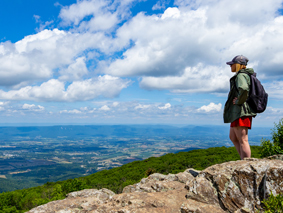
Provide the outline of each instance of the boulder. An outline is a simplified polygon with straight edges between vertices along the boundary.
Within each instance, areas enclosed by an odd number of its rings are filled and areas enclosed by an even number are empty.
[[[214,165],[202,171],[198,171],[193,169],[188,169],[181,173],[165,175],[156,173],[142,179],[139,183],[125,187],[122,194],[117,194],[107,189],[88,189],[77,192],[69,193],[65,200],[54,201],[44,205],[35,208],[29,211],[31,213],[56,212],[65,213],[70,212],[85,213],[89,212],[98,213],[172,213],[222,213],[226,212],[241,213],[254,213],[262,210],[261,201],[269,196],[271,192],[275,195],[283,192],[283,156],[276,155],[265,159],[247,159]]]
[[[246,211],[254,212],[258,209],[261,209],[261,201],[269,196],[271,192],[275,195],[283,192],[283,163],[281,160],[259,159],[251,159],[253,158],[240,161],[235,161],[214,165],[200,172],[198,176],[193,180],[189,180],[186,184],[186,189],[189,191],[186,197],[200,202],[218,205],[225,211],[233,212],[242,209]]]

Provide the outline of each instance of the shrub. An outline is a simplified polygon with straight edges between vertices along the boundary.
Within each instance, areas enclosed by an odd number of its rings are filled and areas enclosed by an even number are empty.
[[[155,171],[157,170],[150,168],[146,170],[145,175],[147,177],[152,174],[157,172]]]
[[[275,124],[275,125],[272,132],[272,141],[264,139],[261,142],[261,157],[267,157],[273,155],[279,154],[283,154],[283,119],[281,119],[278,124]]]
[[[267,200],[263,200],[262,202],[264,206],[265,207],[263,207],[265,211],[263,212],[266,213],[283,213],[283,195],[280,195],[280,194],[276,196],[275,197],[272,193],[272,191],[270,196]]]

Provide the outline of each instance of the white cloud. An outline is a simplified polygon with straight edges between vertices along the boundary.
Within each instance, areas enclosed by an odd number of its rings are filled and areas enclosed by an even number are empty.
[[[88,107],[81,107],[80,110],[83,111],[87,111],[88,109]]]
[[[90,110],[89,109],[88,113],[94,113],[96,110],[96,108],[94,108]]]
[[[279,120],[283,118],[283,108],[279,106],[280,107],[276,107],[268,106],[264,112],[256,115],[255,122],[257,124],[263,124],[265,125],[269,123],[271,127],[272,126],[273,126],[275,121],[275,123],[278,123]]]
[[[62,31],[56,29],[52,31],[50,30],[45,30],[37,34],[28,36],[14,44],[7,42],[0,44],[2,48],[2,56],[0,53],[0,85],[7,86],[11,86],[19,84],[23,82],[30,82],[47,79],[51,77],[53,73],[53,69],[59,66],[70,63],[70,58],[75,57],[74,51],[65,51],[64,45],[59,45],[64,43],[58,41],[65,39],[66,33]],[[71,46],[68,48],[71,50]],[[69,45],[67,44],[65,47]]]
[[[229,26],[225,29],[207,29],[206,22],[207,17],[204,9],[200,9],[195,11],[181,11],[176,8],[168,8],[161,17],[155,15],[151,16],[147,16],[144,14],[139,14],[119,29],[117,35],[120,40],[133,40],[135,45],[123,53],[123,59],[118,59],[112,63],[106,71],[111,74],[119,76],[167,76],[169,75],[174,76],[182,74],[186,67],[195,66],[200,63],[211,64],[215,64],[219,65],[221,54],[217,50],[227,48],[233,39],[233,34],[231,30],[238,26]],[[224,32],[222,36],[221,31]]]
[[[59,16],[65,23],[65,24],[69,24],[73,23],[74,25],[78,25],[85,16],[93,15],[94,14],[99,12],[99,10],[107,5],[107,2],[105,1],[80,1],[76,3],[71,5],[72,6],[67,6],[62,9]]]
[[[171,108],[171,104],[170,103],[166,103],[165,106],[161,107],[159,107],[157,108],[164,110],[162,109],[167,109]]]
[[[170,8],[170,7],[166,9],[164,13],[161,17],[161,19],[172,18],[179,18],[180,16],[180,10],[177,8],[176,7],[172,8]]]
[[[22,109],[30,111],[43,111],[45,108],[43,106],[39,105],[36,106],[35,104],[24,104],[22,107]]]
[[[181,93],[186,92],[184,93],[211,92],[226,92],[229,87],[229,75],[225,72],[224,68],[220,69],[219,67],[213,66],[206,66],[199,64],[194,67],[190,67],[186,68],[183,74],[179,76],[155,77],[143,77],[140,83],[141,88],[152,90],[152,89],[169,90],[176,93]]]
[[[109,51],[109,45],[104,45],[109,43],[108,38],[101,33],[94,34],[87,32],[81,34],[62,31],[62,30],[55,29],[53,30],[44,30],[36,34],[28,36],[14,44],[10,43],[11,42],[0,43],[0,86],[16,86],[21,87],[31,83],[50,79],[59,70],[59,78],[65,80],[77,80],[88,73],[85,63],[88,59],[82,54],[88,49],[99,49],[100,52]]]
[[[93,99],[99,96],[103,96],[108,98],[112,98],[117,96],[120,94],[121,90],[125,88],[130,84],[130,80],[124,80],[117,77],[113,77],[108,75],[104,75],[97,78],[89,79],[82,81],[76,81],[71,84],[65,89],[65,84],[59,80],[53,79],[43,83],[39,86],[30,86],[24,87],[18,90],[11,90],[7,92],[0,89],[0,98],[8,100],[24,100],[47,101],[65,101],[69,102],[78,101],[84,101]]]
[[[109,111],[111,109],[106,105],[102,106],[99,110],[104,111]]]
[[[232,75],[229,68],[225,63],[236,55],[243,54],[249,58],[260,78],[267,80],[271,79],[277,81],[280,87],[282,81],[283,51],[283,16],[277,12],[282,6],[282,0],[272,0],[259,3],[255,0],[240,0],[232,4],[225,0],[198,0],[194,1],[180,0],[175,0],[175,7],[168,8],[161,14],[148,15],[142,12],[132,17],[129,9],[133,2],[140,0],[81,0],[76,3],[62,8],[59,16],[65,29],[42,30],[34,35],[30,35],[15,43],[8,42],[0,43],[0,98],[6,100],[61,101],[80,101],[91,100],[101,96],[109,98],[117,97],[123,88],[129,86],[131,82],[117,77],[138,77],[140,81],[140,87],[149,90],[168,90],[179,93],[197,93],[226,92],[229,87],[229,79]],[[155,9],[164,8],[168,1],[156,1]],[[270,90],[273,97],[278,97],[283,93]],[[136,109],[144,109],[147,104],[141,105]],[[34,16],[36,20],[40,23],[40,16]],[[46,22],[40,27],[44,27],[52,23]],[[241,8],[249,8],[249,13]],[[103,76],[96,77],[99,73]]]
[[[282,101],[283,97],[283,81],[271,81],[273,82],[265,83],[263,84],[264,88],[268,94],[268,97],[271,98],[281,99]]]
[[[81,107],[80,109],[64,110],[60,110],[59,113],[62,114],[85,114],[83,115],[91,114],[96,112],[99,113],[96,109],[96,108],[89,109],[91,108],[87,107]],[[106,111],[108,110],[107,107],[107,106],[104,106],[100,108],[103,108],[98,110],[102,110]],[[109,109],[110,111],[110,108]]]
[[[135,105],[135,109],[147,109],[151,107],[151,105],[139,104],[136,106]]]
[[[210,105],[205,105],[201,107],[198,109],[197,108],[197,112],[211,113],[216,112],[220,112],[222,107],[222,104],[221,103],[217,104],[213,103],[208,104]]]
[[[171,118],[175,119],[176,113],[183,120],[189,119],[193,119],[200,115],[200,114],[196,112],[196,107],[192,106],[176,105],[172,105],[168,103],[162,105],[159,103],[150,103],[134,101],[124,102],[120,102],[115,108],[111,107],[116,102],[109,101],[104,102],[94,102],[95,105],[97,105],[99,110],[93,112],[93,115],[99,118],[104,116],[101,109],[103,109],[107,112],[107,116],[109,116],[114,119],[125,120],[131,120],[130,122],[142,120],[148,120],[152,119],[160,121],[170,120]]]
[[[0,101],[0,111],[3,111],[7,109],[8,107],[9,109],[9,102],[4,102]]]
[[[37,24],[38,22],[40,25],[37,29],[36,27],[36,31],[40,32],[40,31],[44,30],[47,26],[49,26],[55,22],[53,20],[44,22],[41,21],[41,17],[37,15],[35,15],[33,16]]]
[[[115,107],[117,107],[119,104],[119,102],[113,102],[112,106]]]
[[[59,79],[64,81],[73,80],[80,80],[83,76],[88,74],[88,70],[85,63],[86,58],[84,57],[80,57],[76,59],[76,61],[72,64],[71,64],[65,69],[60,70],[61,77],[60,75]]]
[[[91,32],[102,31],[108,31],[114,27],[123,20],[130,15],[129,6],[134,2],[139,0],[117,0],[113,1],[103,0],[88,0],[84,1],[79,1],[76,3],[69,6],[64,7],[60,12],[59,16],[62,20],[62,25],[72,25],[76,26],[76,29],[80,31],[87,31]],[[90,19],[88,22],[83,19],[88,16]]]
[[[166,6],[164,5],[168,4],[168,0],[167,1],[163,0],[159,0],[161,1],[157,1],[157,2],[152,8],[152,10],[156,10],[165,9]]]
[[[74,110],[64,110],[60,111],[61,115],[62,113],[73,114],[81,114],[82,112],[76,109],[72,109]]]
[[[267,107],[265,113],[266,113],[278,116],[278,117],[283,116],[283,108],[277,108],[271,107]]]
[[[190,7],[168,8],[161,16],[155,15],[149,16],[143,13],[139,14],[119,28],[117,32],[117,41],[123,41],[122,43],[126,44],[125,40],[133,41],[134,45],[123,53],[123,57],[112,62],[106,70],[107,73],[117,76],[142,76],[142,80],[141,87],[151,89],[168,89],[181,92],[204,92],[227,91],[229,87],[228,83],[223,83],[223,81],[228,79],[230,68],[226,66],[225,62],[232,59],[235,55],[242,54],[246,55],[250,60],[250,64],[254,64],[256,72],[258,72],[260,77],[271,78],[278,78],[282,75],[283,39],[283,17],[278,15],[277,11],[281,6],[282,1],[274,0],[259,5],[255,0],[243,1],[237,1],[232,5],[226,1],[222,0],[220,1],[197,1],[193,11]],[[155,84],[153,81],[161,82],[168,79],[175,81],[175,85]],[[197,69],[196,74],[193,84],[191,77],[187,75],[188,70]],[[242,5],[253,5],[251,13],[241,10]],[[177,3],[184,6],[184,1],[178,1]],[[186,86],[184,84],[188,79],[191,83]],[[207,71],[213,67],[210,73]],[[265,14],[259,17],[258,14]],[[203,87],[208,84],[208,88]]]

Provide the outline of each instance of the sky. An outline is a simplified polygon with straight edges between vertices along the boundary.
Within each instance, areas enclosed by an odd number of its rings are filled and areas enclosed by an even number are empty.
[[[271,0],[267,1],[245,0],[232,1],[221,0],[69,0],[1,0],[0,19],[0,125],[21,124],[143,124],[223,125],[223,108],[229,92],[229,79],[234,75],[225,63],[237,55],[243,55],[249,58],[248,67],[253,68],[269,95],[268,106],[265,112],[258,115],[253,121],[253,126],[274,126],[283,116],[283,0]]]

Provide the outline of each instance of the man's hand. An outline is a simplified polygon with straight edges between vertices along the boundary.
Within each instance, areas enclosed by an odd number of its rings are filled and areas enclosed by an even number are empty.
[[[237,98],[236,96],[233,100],[233,103],[235,106]]]

